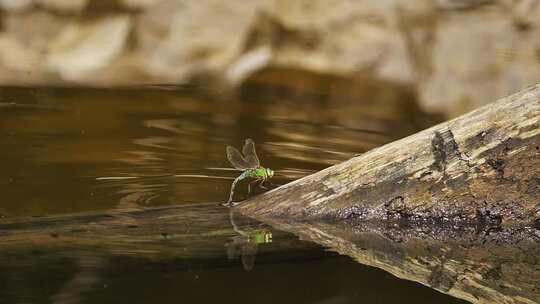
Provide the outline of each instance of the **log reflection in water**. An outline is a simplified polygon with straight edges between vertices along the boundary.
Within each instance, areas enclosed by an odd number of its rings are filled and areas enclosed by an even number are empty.
[[[540,247],[538,230],[531,228],[493,231],[488,227],[463,227],[458,230],[442,226],[408,226],[401,223],[347,223],[299,222],[271,219],[265,221],[278,229],[294,233],[304,240],[312,241],[353,258],[360,263],[382,269],[400,278],[417,282],[453,296],[475,303],[540,303]]]
[[[228,254],[226,246],[236,239],[238,244],[243,245],[247,242],[257,242],[259,253],[284,251],[304,253],[314,251],[320,247],[309,242],[299,242],[294,235],[272,230],[268,226],[239,214],[232,219],[227,209],[216,202],[156,208],[139,208],[54,216],[38,218],[34,217],[12,218],[0,220],[0,266],[12,256],[23,256],[37,250],[43,255],[62,255],[79,257],[82,251],[92,256],[125,256],[145,258],[150,260],[167,259],[209,259],[222,257]]]

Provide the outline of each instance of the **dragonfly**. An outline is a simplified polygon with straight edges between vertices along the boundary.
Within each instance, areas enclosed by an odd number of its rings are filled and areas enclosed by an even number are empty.
[[[236,185],[240,180],[249,179],[253,180],[248,183],[248,193],[251,193],[251,184],[258,183],[260,187],[265,189],[264,184],[265,181],[274,176],[274,171],[268,168],[262,167],[261,165],[255,149],[255,144],[253,140],[248,138],[246,139],[241,153],[235,148],[231,146],[226,147],[227,158],[234,168],[238,169],[243,171],[242,174],[235,179],[232,184],[229,199],[227,203],[228,206],[234,206],[233,202],[232,202]]]

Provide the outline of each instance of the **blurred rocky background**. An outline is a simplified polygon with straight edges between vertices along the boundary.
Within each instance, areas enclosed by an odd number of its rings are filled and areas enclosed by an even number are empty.
[[[34,86],[45,85],[122,86],[126,85],[199,83],[216,93],[233,91],[247,83],[264,83],[286,88],[346,95],[353,94],[361,84],[379,82],[411,92],[425,111],[455,116],[540,81],[540,0],[294,0],[192,1],[174,0],[0,0],[0,85]]]

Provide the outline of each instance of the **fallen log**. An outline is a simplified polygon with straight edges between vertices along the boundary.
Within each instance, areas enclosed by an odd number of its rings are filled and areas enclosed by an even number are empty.
[[[455,119],[370,151],[347,161],[249,199],[235,208],[245,214],[263,220],[278,217],[301,219],[323,218],[340,220],[345,219],[374,220],[404,219],[429,222],[482,223],[493,225],[540,225],[540,85],[535,85]]]

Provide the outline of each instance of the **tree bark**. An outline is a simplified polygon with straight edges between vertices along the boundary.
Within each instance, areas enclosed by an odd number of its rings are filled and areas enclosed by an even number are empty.
[[[540,85],[535,85],[462,116],[378,148],[344,162],[280,187],[248,200],[236,207],[242,213],[262,219],[276,217],[295,219],[335,219],[384,220],[403,219],[426,222],[485,223],[492,225],[539,225],[540,213]]]

